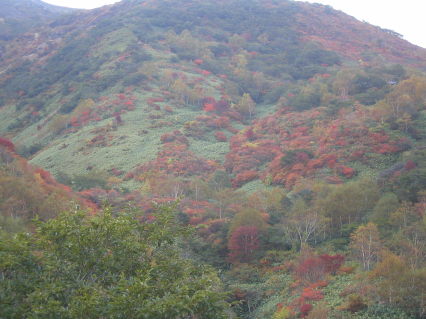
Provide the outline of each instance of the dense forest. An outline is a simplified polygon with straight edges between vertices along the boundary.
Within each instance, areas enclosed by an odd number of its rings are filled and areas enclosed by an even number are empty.
[[[126,0],[94,10],[68,10],[35,1],[19,0],[0,15],[0,318],[199,318],[426,319],[426,50],[404,41],[397,33],[364,23],[328,6],[287,0],[213,1],[191,0]]]

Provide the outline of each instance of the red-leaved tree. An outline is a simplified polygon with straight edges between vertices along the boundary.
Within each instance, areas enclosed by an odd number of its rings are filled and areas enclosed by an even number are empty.
[[[338,254],[336,255],[329,255],[325,254],[318,256],[314,255],[308,256],[302,260],[300,262],[295,269],[296,276],[302,281],[311,283],[316,282],[323,279],[326,274],[334,274],[340,267],[344,261],[344,256]]]
[[[229,256],[230,261],[234,263],[243,262],[249,262],[253,257],[254,252],[259,248],[259,232],[257,226],[240,226],[234,230],[228,242]]]

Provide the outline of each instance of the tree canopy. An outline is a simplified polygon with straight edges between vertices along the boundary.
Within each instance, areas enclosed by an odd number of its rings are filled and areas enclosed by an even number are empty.
[[[158,208],[150,218],[141,222],[132,213],[122,213],[116,216],[108,209],[92,217],[81,211],[64,213],[46,222],[37,222],[37,228],[34,234],[19,234],[10,239],[3,233],[0,244],[0,317],[7,318],[180,318],[225,318],[227,304],[223,301],[225,296],[220,290],[220,280],[210,268],[198,265],[183,256],[179,243],[189,232],[189,228],[176,222],[172,208],[168,206]]]

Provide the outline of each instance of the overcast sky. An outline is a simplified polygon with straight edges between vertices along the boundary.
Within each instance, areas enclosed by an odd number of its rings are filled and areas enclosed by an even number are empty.
[[[405,39],[413,43],[426,48],[426,0],[330,0],[306,0],[309,2],[316,2],[330,5],[335,8],[355,17],[360,20],[388,29],[395,31],[403,35]],[[42,0],[48,3],[69,7],[90,9],[117,2],[117,0]]]

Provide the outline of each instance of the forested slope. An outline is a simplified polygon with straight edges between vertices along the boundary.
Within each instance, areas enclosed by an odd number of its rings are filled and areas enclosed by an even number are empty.
[[[17,152],[36,167],[27,170],[39,180],[12,172],[8,160],[2,164],[4,185],[56,185],[52,196],[35,203],[25,189],[0,202],[6,223],[13,224],[8,218],[41,216],[46,220],[68,207],[58,196],[79,200],[94,213],[106,205],[117,215],[136,207],[144,224],[159,204],[177,201],[176,223],[188,225],[196,232],[184,240],[187,258],[217,267],[234,303],[231,310],[240,318],[424,318],[425,314],[426,166],[425,133],[426,107],[426,50],[411,44],[392,31],[362,23],[328,6],[283,0],[224,1],[126,0],[111,6],[59,16],[3,43],[0,64],[0,134],[14,161],[27,164],[16,153],[11,153],[7,138],[14,142]],[[23,214],[16,214],[20,193],[26,206]]]

